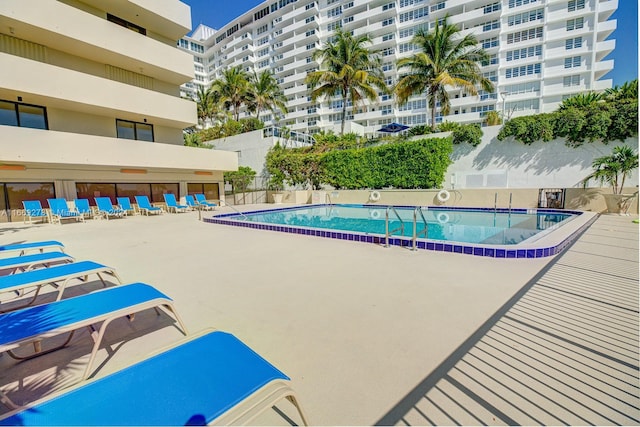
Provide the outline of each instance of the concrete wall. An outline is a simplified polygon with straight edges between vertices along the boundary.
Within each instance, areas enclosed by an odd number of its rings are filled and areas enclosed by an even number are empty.
[[[607,145],[600,142],[586,143],[577,148],[567,147],[562,139],[525,145],[511,140],[499,141],[496,138],[501,126],[483,127],[483,136],[481,144],[474,148],[467,144],[455,145],[452,157],[453,162],[447,170],[443,187],[448,189],[479,188],[582,188],[581,181],[592,172],[591,166],[594,158],[609,154],[614,147],[623,143],[613,141]],[[625,187],[634,191],[638,184],[638,170],[626,182]],[[634,149],[638,150],[638,139],[628,139],[625,143]],[[593,186],[599,185],[594,182]]]
[[[265,166],[266,155],[270,148],[274,146],[279,139],[275,137],[263,137],[263,129],[211,141],[209,143],[213,144],[216,150],[232,151],[238,153],[238,166],[246,166],[250,167],[257,172],[258,177],[268,176]]]
[[[450,191],[450,199],[446,202],[440,202],[437,197],[439,190],[404,190],[388,189],[379,191],[380,199],[375,202],[370,200],[371,190],[353,190],[285,191],[283,202],[292,204],[317,203],[391,205],[430,206],[470,207],[489,207],[508,208],[510,199],[512,208],[538,208],[538,189],[467,189]],[[586,188],[568,188],[565,195],[565,209],[571,209],[605,213],[607,209],[602,195],[611,193],[610,189]],[[638,196],[631,203],[629,214],[638,214]],[[268,201],[273,202],[272,195],[269,191]]]

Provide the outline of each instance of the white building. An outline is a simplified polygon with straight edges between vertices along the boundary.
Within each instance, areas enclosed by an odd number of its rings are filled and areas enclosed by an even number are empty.
[[[272,0],[268,0],[217,30],[200,25],[191,36],[179,39],[179,46],[190,51],[195,59],[195,80],[182,86],[183,95],[192,96],[197,85],[208,85],[228,67],[241,66],[248,71],[272,70],[288,98],[289,114],[279,123],[297,131],[311,132],[338,127],[342,101],[312,103],[304,80],[308,71],[317,70],[319,65],[311,57],[314,50],[322,46],[338,26],[357,34],[368,33],[373,40],[372,48],[380,50],[387,83],[392,86],[398,79],[396,61],[413,53],[412,36],[418,28],[432,28],[438,20],[448,15],[450,22],[459,25],[463,34],[473,33],[492,58],[481,70],[496,84],[495,92],[470,96],[459,90],[451,90],[451,114],[446,120],[465,122],[480,122],[487,111],[504,109],[508,116],[553,111],[564,98],[583,91],[608,89],[613,82],[601,79],[613,68],[613,60],[604,59],[615,47],[615,41],[607,39],[616,28],[616,21],[609,19],[617,8],[619,0]],[[348,118],[370,132],[393,121],[409,125],[426,124],[431,120],[424,96],[416,96],[405,105],[399,107],[392,96],[381,96],[379,102],[360,109]],[[273,117],[267,112],[260,117],[268,124],[273,124]]]

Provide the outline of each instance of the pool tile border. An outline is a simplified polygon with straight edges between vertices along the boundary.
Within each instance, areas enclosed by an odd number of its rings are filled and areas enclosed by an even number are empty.
[[[567,247],[587,228],[599,217],[595,215],[558,244],[552,246],[531,248],[495,246],[488,247],[482,245],[466,244],[454,242],[450,243],[422,239],[417,241],[417,248],[424,250],[503,259],[529,259],[553,256],[560,253]],[[318,237],[369,243],[380,245],[385,243],[385,236],[344,231],[337,232],[332,230],[295,226],[297,227],[238,221],[230,218],[242,218],[242,213],[229,213],[219,214],[209,218],[203,218],[204,222],[216,224],[305,235]],[[503,213],[515,212],[520,213],[556,213],[582,215],[582,211],[548,209],[496,208],[442,207],[434,207],[428,206],[429,210],[493,211]],[[307,209],[312,207],[347,206],[371,207],[371,205],[339,205],[318,204],[270,209],[266,209],[244,212],[248,214],[284,211],[300,209]],[[389,237],[389,244],[394,246],[411,247],[411,238]],[[415,206],[403,206],[394,206],[407,209]],[[385,209],[386,205],[376,205],[376,207]]]

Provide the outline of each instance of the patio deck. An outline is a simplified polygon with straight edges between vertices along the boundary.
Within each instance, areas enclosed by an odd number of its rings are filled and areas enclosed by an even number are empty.
[[[191,332],[212,326],[233,333],[289,376],[313,424],[321,425],[424,424],[638,424],[640,417],[638,378],[638,228],[629,217],[602,217],[561,257],[526,260],[487,259],[453,254],[425,252],[209,224],[197,221],[197,213],[127,218],[115,221],[88,221],[84,224],[45,225],[0,224],[0,244],[51,239],[63,241],[69,254],[114,266],[125,282],[143,281],[170,295]],[[82,371],[91,343],[85,331],[76,335],[69,348],[21,364],[0,356],[0,388],[19,404],[73,384]],[[151,313],[113,324],[97,360],[98,376],[106,375],[182,337],[170,320]],[[287,422],[275,412],[260,422],[270,424]],[[98,287],[94,282],[73,288],[85,292]]]

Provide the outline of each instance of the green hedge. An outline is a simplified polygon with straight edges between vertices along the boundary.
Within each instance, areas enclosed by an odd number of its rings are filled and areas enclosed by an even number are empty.
[[[276,180],[283,179],[291,185],[302,184],[317,188],[324,184],[328,184],[338,189],[354,189],[391,187],[405,189],[428,188],[438,188],[444,180],[444,176],[451,161],[452,145],[451,138],[433,138],[387,144],[373,147],[336,150],[318,153],[308,149],[284,149],[278,146],[271,149],[267,156],[267,169]]]

